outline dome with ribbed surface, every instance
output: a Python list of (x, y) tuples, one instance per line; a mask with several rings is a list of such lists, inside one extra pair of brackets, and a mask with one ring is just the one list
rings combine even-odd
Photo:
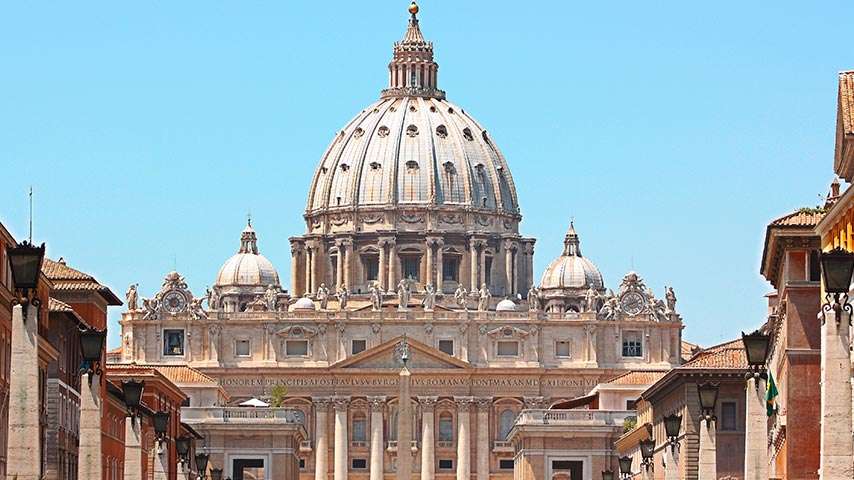
[(587, 289), (591, 287), (597, 290), (604, 288), (603, 278), (598, 268), (589, 260), (581, 255), (580, 246), (580, 241), (572, 223), (565, 239), (565, 246), (563, 254), (550, 263), (543, 275), (540, 286), (541, 290), (558, 289)]
[(250, 222), (241, 234), (241, 245), (238, 253), (228, 259), (220, 269), (215, 283), (215, 287), (266, 287), (270, 285), (279, 286), (280, 282), (278, 274), (271, 262), (258, 251), (256, 234)]
[(310, 187), (307, 210), (309, 216), (336, 209), (436, 206), (515, 215), (518, 211), (516, 191), (507, 163), (487, 131), (465, 110), (445, 100), (445, 93), (437, 88), (437, 65), (433, 59), (433, 44), (424, 40), (414, 12), (404, 38), (395, 44), (393, 58), (389, 66), (389, 88), (383, 90), (380, 100), (361, 111), (334, 138), (321, 159)]

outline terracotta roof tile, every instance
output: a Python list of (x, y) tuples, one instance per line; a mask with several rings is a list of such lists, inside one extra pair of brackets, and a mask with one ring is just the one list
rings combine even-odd
[(59, 261), (55, 261), (45, 257), (42, 270), (49, 279), (54, 280), (95, 280), (92, 276), (67, 266), (66, 262), (61, 257)]
[(843, 134), (848, 135), (854, 134), (854, 71), (846, 71), (839, 74), (839, 116), (841, 123)]
[(71, 306), (63, 302), (52, 297), (49, 298), (48, 308), (50, 312), (64, 312), (62, 313), (74, 312)]
[(160, 372), (164, 376), (177, 385), (195, 384), (214, 385), (218, 386), (219, 384), (216, 380), (208, 376), (200, 371), (188, 366), (182, 365), (163, 365), (132, 363), (128, 364), (119, 363), (111, 365), (118, 368), (130, 370), (137, 368), (141, 370), (147, 370), (154, 369)]
[(101, 284), (92, 276), (68, 266), (62, 258), (57, 262), (45, 257), (42, 269), (43, 273), (50, 279), (53, 286), (53, 290), (60, 291), (88, 291), (101, 293), (110, 305), (121, 305), (122, 303), (109, 288)]
[(668, 371), (630, 371), (609, 380), (604, 383), (611, 385), (652, 385), (666, 374)]
[(825, 212), (816, 211), (811, 209), (802, 209), (773, 220), (770, 224), (770, 226), (790, 227), (814, 227), (824, 218)]
[(748, 366), (741, 339), (735, 339), (707, 349), (700, 352), (679, 368), (691, 369), (702, 368), (741, 369), (746, 369)]

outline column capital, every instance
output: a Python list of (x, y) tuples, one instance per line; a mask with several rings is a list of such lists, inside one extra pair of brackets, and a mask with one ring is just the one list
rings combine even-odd
[(476, 397), (475, 400), (477, 407), (479, 411), (488, 410), (492, 408), (493, 402), (493, 397)]
[(438, 396), (418, 396), (417, 398), (423, 412), (433, 412), (438, 401)]
[(348, 410), (351, 398), (350, 396), (338, 396), (334, 397), (333, 396), (334, 408), (336, 412), (345, 412)]
[(387, 398), (386, 396), (368, 396), (367, 400), (370, 406), (370, 410), (373, 412), (383, 412), (385, 408), (386, 404)]
[(396, 238), (394, 237), (380, 237), (378, 243), (381, 246), (386, 246), (384, 245), (392, 246), (392, 247), (396, 245)]
[(332, 405), (333, 401), (332, 397), (312, 397), (312, 402), (317, 409), (328, 409), (328, 407)]
[(457, 406), (458, 412), (466, 412), (470, 411), (471, 407), (474, 403), (474, 397), (468, 396), (455, 396), (454, 401)]
[(546, 401), (545, 397), (541, 396), (529, 396), (527, 397), (523, 397), (524, 407), (526, 409), (541, 409), (546, 408)]

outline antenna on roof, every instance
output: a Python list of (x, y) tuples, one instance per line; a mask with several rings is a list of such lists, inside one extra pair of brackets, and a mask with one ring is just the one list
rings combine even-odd
[(173, 271), (177, 271), (177, 256), (174, 252), (173, 255)]
[(29, 243), (32, 244), (33, 220), (33, 189), (30, 185), (29, 192)]

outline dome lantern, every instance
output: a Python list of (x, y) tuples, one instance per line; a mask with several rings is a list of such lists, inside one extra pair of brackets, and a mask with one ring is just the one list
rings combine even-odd
[(407, 10), (411, 14), (406, 32), (402, 40), (394, 44), (393, 51), (393, 57), (388, 67), (389, 71), (389, 87), (382, 92), (382, 98), (406, 96), (417, 96), (429, 98), (445, 99), (445, 92), (438, 89), (437, 81), (438, 65), (434, 60), (433, 47), (432, 43), (425, 40), (421, 31), (417, 15), (420, 10), (417, 4), (413, 1)]

